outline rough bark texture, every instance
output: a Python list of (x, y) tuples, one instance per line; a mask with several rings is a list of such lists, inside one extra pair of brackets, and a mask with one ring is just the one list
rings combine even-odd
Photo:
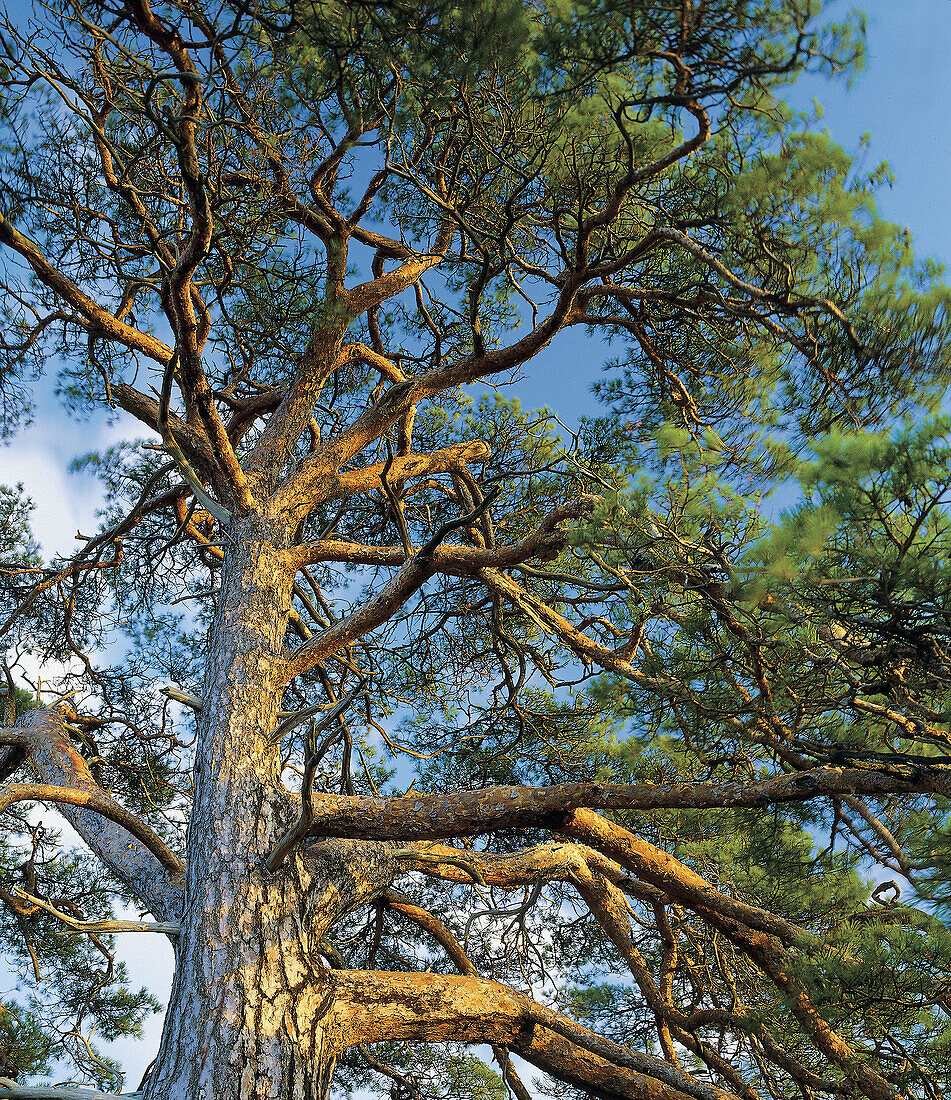
[(335, 993), (318, 945), (334, 922), (388, 885), (400, 871), (388, 844), (330, 839), (291, 856), (273, 876), (262, 863), (299, 812), (280, 780), (280, 749), (271, 742), (283, 691), (282, 646), (294, 574), (286, 556), (287, 532), (254, 517), (234, 523), (225, 556), (216, 614), (210, 628), (188, 845), (189, 860), (175, 975), (158, 1062), (148, 1084), (148, 1097), (230, 1100), (319, 1100), (326, 1095), (339, 1051), (351, 1044), (340, 1038), (341, 1024), (327, 1029)]
[[(152, 911), (158, 920), (176, 920), (182, 904), (182, 879), (180, 874), (167, 874), (153, 852), (114, 821), (108, 820), (99, 812), (56, 800), (59, 811), (121, 882)], [(112, 803), (121, 816), (122, 808), (98, 786), (81, 754), (69, 738), (62, 708), (27, 711), (16, 727), (26, 741), (28, 765), (41, 782), (53, 789), (69, 789), (80, 794)], [(44, 798), (42, 793), (33, 793), (32, 798)]]
[(276, 839), (295, 815), (279, 781), (279, 755), (268, 739), (276, 724), (282, 688), (276, 675), (293, 576), (282, 563), (283, 534), (253, 519), (233, 525), (223, 568), (217, 612), (209, 630), (203, 709), (195, 770), (195, 796), (189, 831), (186, 895), (175, 978), (157, 1066), (149, 1084), (149, 1096), (175, 1098), (313, 1097), (322, 1095), (333, 1068), (333, 1059), (322, 1056), (322, 971), (316, 950), (321, 932), (310, 924), (308, 898), (313, 883), (300, 860), (290, 860), (279, 875), (269, 876), (259, 865)]

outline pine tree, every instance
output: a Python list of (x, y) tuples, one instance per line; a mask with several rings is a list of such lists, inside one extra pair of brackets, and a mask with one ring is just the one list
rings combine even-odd
[[(21, 991), (0, 1016), (1, 1095), (25, 1100), (22, 1078), (70, 1055), (83, 1082), (121, 1093), (123, 1077), (92, 1040), (136, 1033), (156, 1003), (113, 963), (115, 935), (167, 935), (177, 965), (160, 1051), (140, 1090), (146, 1098), (328, 1098), (359, 1089), (404, 1100), (544, 1095), (709, 1100), (809, 1097), (937, 1098), (950, 1083), (946, 864), (949, 832), (948, 425), (937, 416), (949, 381), (949, 290), (875, 206), (887, 168), (867, 172), (783, 102), (782, 88), (809, 71), (846, 74), (862, 61), (861, 19), (826, 24), (819, 0), (423, 0), (312, 0), (305, 4), (53, 0), (2, 33), (3, 427), (15, 431), (31, 369), (54, 369), (69, 413), (105, 411), (130, 428), (125, 443), (78, 459), (108, 490), (101, 526), (68, 560), (41, 560), (21, 489), (0, 496), (5, 552), (0, 578), (8, 707), (2, 738), (0, 937)], [(608, 412), (566, 429), (553, 411), (528, 412), (498, 387), (565, 354), (594, 383), (606, 342), (614, 359), (598, 387)], [(797, 506), (770, 521), (763, 494), (798, 477)], [(79, 854), (39, 819), (36, 804), (55, 808), (83, 840)], [(25, 652), (41, 665), (43, 684), (26, 681)], [(139, 908), (142, 922), (114, 919), (119, 902)]]

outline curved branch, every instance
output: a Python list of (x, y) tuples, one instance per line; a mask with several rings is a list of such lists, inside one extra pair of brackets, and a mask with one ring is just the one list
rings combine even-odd
[[(478, 973), (462, 946), (445, 924), (427, 910), (419, 906), (396, 890), (387, 889), (379, 897), (385, 906), (399, 913), (434, 938), (444, 950), (461, 975), (478, 978)], [(511, 1063), (508, 1047), (493, 1045), (493, 1054), (501, 1070), (506, 1083), (517, 1100), (531, 1100), (531, 1097)]]
[(455, 234), (455, 225), (451, 218), (445, 218), (439, 229), (432, 251), (428, 253), (416, 253), (404, 259), (394, 271), (382, 273), (370, 280), (343, 292), (342, 299), (348, 311), (354, 316), (370, 311), (414, 284), (428, 271), (439, 264), (444, 258)]
[[(596, 507), (599, 497), (584, 495), (551, 511), (531, 534), (511, 545), (488, 548), (451, 543), (432, 547), (431, 556), (436, 572), (460, 576), (474, 576), (482, 568), (502, 569), (518, 565), (529, 559), (562, 548), (566, 537), (558, 528), (562, 522), (583, 517)], [(400, 546), (375, 546), (328, 539), (292, 548), (299, 566), (326, 562), (383, 566), (401, 566), (405, 561), (405, 550)]]
[(388, 620), (437, 570), (433, 561), (433, 555), (440, 541), (453, 530), (469, 525), (481, 515), (493, 498), (489, 495), (469, 513), (443, 524), (433, 535), (376, 594), (347, 616), (335, 622), (319, 634), (313, 636), (305, 642), (285, 660), (283, 671), (285, 683), (307, 671), (323, 660)]
[(483, 354), (472, 354), (438, 367), (428, 373), (391, 386), (375, 404), (363, 412), (345, 429), (310, 459), (311, 473), (306, 484), (298, 476), (281, 489), (281, 494), (296, 501), (303, 496), (310, 500), (322, 477), (328, 477), (352, 460), (406, 414), (411, 407), (428, 397), (456, 386), (514, 369), (537, 355), (568, 322), (576, 294), (585, 281), (585, 274), (569, 273), (561, 281), (561, 292), (550, 313), (528, 333), (507, 347), (490, 349)]
[[(343, 714), (365, 687), (362, 678), (354, 688), (325, 713), (317, 723), (312, 717), (307, 743), (308, 753), (302, 778), (301, 801), (301, 813), (299, 819), (282, 837), (276, 846), (264, 861), (264, 868), (271, 874), (275, 873), (287, 856), (307, 834), (312, 820), (313, 804), (312, 784), (319, 758), (316, 749), (316, 736), (331, 725)], [(283, 722), (271, 739), (279, 739), (286, 726)]]
[(85, 761), (69, 739), (63, 708), (55, 706), (26, 712), (18, 722), (14, 732), (27, 740), (28, 762), (41, 781), (35, 784), (11, 784), (0, 793), (0, 806), (6, 807), (18, 801), (35, 800), (55, 803), (86, 844), (121, 882), (161, 920), (176, 919), (183, 897), (181, 881), (184, 864), (152, 830), (96, 784)]
[(184, 872), (184, 865), (179, 857), (167, 847), (158, 835), (104, 791), (67, 788), (45, 784), (29, 784), (15, 783), (0, 790), (0, 813), (13, 804), (24, 801), (38, 801), (80, 807), (91, 811), (121, 826), (148, 848), (165, 868), (175, 873)]
[(431, 556), (416, 554), (406, 562), (382, 588), (348, 615), (338, 620), (320, 634), (316, 634), (291, 653), (284, 662), (283, 678), (287, 683), (388, 620), (435, 572)]
[(819, 1051), (832, 1061), (871, 1100), (896, 1100), (896, 1094), (872, 1065), (864, 1052), (857, 1053), (828, 1023), (816, 1007), (796, 976), (784, 944), (791, 944), (810, 951), (822, 946), (819, 939), (777, 916), (720, 893), (709, 883), (677, 860), (623, 828), (590, 811), (581, 810), (571, 814), (561, 826), (567, 834), (582, 839), (649, 881), (663, 888), (671, 897), (697, 912), (703, 919), (741, 949), (785, 996), (791, 1012)]

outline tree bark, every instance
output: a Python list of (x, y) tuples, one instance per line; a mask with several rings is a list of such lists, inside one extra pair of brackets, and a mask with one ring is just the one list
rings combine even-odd
[(340, 913), (339, 894), (333, 887), (334, 859), (292, 856), (274, 876), (262, 868), (263, 859), (297, 815), (292, 798), (282, 785), (279, 747), (270, 743), (281, 702), (283, 643), (294, 572), (287, 559), (288, 532), (255, 516), (235, 520), (225, 535), (227, 542), (215, 615), (209, 630), (202, 710), (196, 748), (194, 801), (189, 827), (185, 906), (177, 949), (177, 964), (159, 1056), (146, 1095), (165, 1100), (266, 1100), (325, 1097), (335, 1061), (324, 1041), (323, 1022), (327, 1006), (326, 973), (316, 949), (329, 922)]
[[(110, 871), (161, 921), (177, 919), (182, 901), (181, 863), (151, 830), (144, 826), (138, 838), (128, 831), (134, 817), (97, 785), (86, 762), (68, 736), (63, 708), (56, 706), (28, 711), (17, 723), (16, 733), (24, 747), (27, 764), (39, 780), (39, 784), (10, 784), (0, 792), (0, 807), (23, 798), (51, 802)], [(155, 853), (163, 855), (164, 864)]]

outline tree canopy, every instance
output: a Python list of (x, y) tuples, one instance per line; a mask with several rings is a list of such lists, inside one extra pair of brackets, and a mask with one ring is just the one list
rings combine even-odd
[[(941, 414), (951, 371), (951, 290), (875, 206), (887, 168), (867, 169), (783, 100), (784, 89), (808, 72), (847, 76), (862, 62), (863, 20), (818, 0), (277, 0), (52, 0), (2, 27), (0, 191), (2, 426), (11, 434), (29, 411), (30, 377), (51, 370), (69, 415), (106, 414), (129, 428), (124, 443), (77, 458), (107, 489), (101, 524), (69, 559), (43, 560), (21, 487), (0, 492), (0, 605), (6, 649), (7, 721), (1, 736), (0, 939), (19, 989), (0, 1008), (0, 1095), (25, 1100), (23, 1077), (50, 1071), (114, 1093), (133, 1089), (94, 1042), (136, 1033), (157, 1003), (114, 962), (115, 935), (166, 934), (176, 946), (176, 972), (160, 1051), (139, 1092), (163, 1098), (500, 1097), (937, 1100), (951, 1084), (951, 945), (947, 925), (951, 773), (951, 421)], [(551, 378), (550, 408), (529, 412), (505, 388), (528, 373)], [(559, 408), (559, 378), (589, 378), (602, 412)], [(56, 808), (82, 840), (78, 850), (40, 807)], [(116, 920), (123, 903), (144, 920)]]

